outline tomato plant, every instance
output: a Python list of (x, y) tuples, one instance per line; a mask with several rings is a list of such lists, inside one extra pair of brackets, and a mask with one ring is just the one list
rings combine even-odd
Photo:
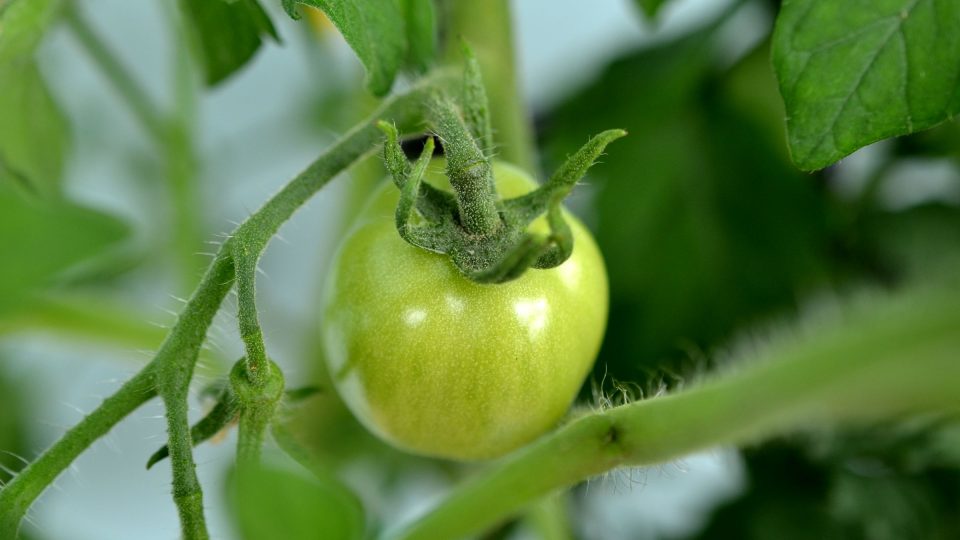
[[(960, 537), (954, 506), (960, 479), (960, 250), (960, 88), (960, 2), (932, 1), (741, 0), (598, 2), (547, 0), (183, 0), (171, 2), (0, 0), (0, 388), (0, 538), (168, 538), (177, 522), (184, 540), (218, 537), (309, 539), (586, 538), (867, 538), (874, 540)], [(693, 453), (685, 487), (655, 470)], [(640, 474), (648, 480), (645, 490), (616, 490), (592, 479), (633, 480)], [(564, 205), (573, 190), (590, 225), (590, 232)], [(286, 245), (266, 250), (296, 213)], [(696, 468), (713, 462), (713, 481)]]
[[(396, 232), (393, 216), (399, 197), (395, 187), (386, 182), (375, 191), (353, 225), (337, 255), (326, 287), (323, 330), (330, 373), (345, 401), (367, 427), (398, 446), (424, 454), (457, 459), (493, 458), (526, 443), (557, 423), (568, 408), (593, 363), (603, 334), (607, 312), (607, 280), (601, 255), (585, 226), (568, 215), (575, 240), (572, 256), (556, 268), (526, 271), (520, 278), (498, 286), (472, 282), (444, 257), (407, 244)], [(537, 187), (528, 174), (506, 163), (494, 162), (493, 171), (501, 197), (518, 197)], [(447, 180), (438, 170), (426, 180), (437, 185)], [(548, 227), (542, 217), (532, 227), (543, 232)]]

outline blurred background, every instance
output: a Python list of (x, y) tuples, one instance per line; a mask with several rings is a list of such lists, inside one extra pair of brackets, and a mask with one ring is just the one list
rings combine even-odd
[[(863, 287), (894, 288), (932, 276), (960, 255), (960, 129), (954, 121), (924, 133), (867, 147), (827, 170), (807, 175), (791, 166), (785, 143), (783, 107), (769, 62), (769, 37), (778, 2), (769, 1), (675, 0), (651, 23), (630, 0), (514, 0), (512, 7), (521, 87), (533, 114), (543, 171), (552, 171), (590, 135), (613, 126), (629, 131), (590, 173), (569, 204), (595, 232), (606, 258), (612, 286), (610, 324), (600, 357), (579, 401), (582, 407), (596, 406), (597, 391), (613, 400), (631, 400), (688, 382), (715, 365), (731, 347), (769, 328), (794, 322), (820, 299)], [(92, 62), (78, 30), (61, 23), (40, 45), (38, 66), (69, 126), (61, 188), (70, 205), (33, 225), (0, 216), (0, 237), (10, 241), (0, 276), (19, 287), (0, 291), (0, 479), (5, 481), (148, 361), (216, 249), (215, 243), (376, 104), (362, 89), (363, 69), (335, 29), (318, 18), (295, 24), (272, 2), (265, 3), (283, 44), (268, 41), (246, 68), (209, 92), (202, 90), (172, 6), (160, 1), (90, 0), (82, 4), (83, 16), (160, 108), (177, 118), (183, 135), (173, 144), (158, 148)], [(795, 436), (742, 450), (720, 448), (660, 467), (617, 471), (579, 487), (559, 502), (570, 537), (590, 539), (781, 538), (960, 538), (960, 428), (919, 422), (880, 429)], [(177, 538), (179, 533), (167, 462), (145, 472), (144, 461), (164, 442), (165, 426), (160, 405), (151, 401), (83, 454), (31, 510), (27, 538), (80, 540)], [(382, 170), (373, 160), (329, 185), (286, 225), (261, 262), (259, 304), (268, 347), (293, 387), (323, 381), (317, 301), (327, 262), (350, 214)], [(370, 532), (415, 514), (437, 500), (477, 467), (412, 457), (385, 446), (362, 430), (329, 390), (289, 414), (295, 430), (361, 499)], [(211, 529), (217, 539), (238, 537), (222, 487), (234, 455), (234, 435), (195, 450)], [(242, 354), (231, 297), (214, 325), (194, 387), (199, 391)], [(534, 514), (493, 532), (490, 538), (541, 538), (545, 529)], [(197, 397), (192, 403), (195, 420), (207, 404)], [(51, 250), (64, 253), (63, 260), (49, 261)]]

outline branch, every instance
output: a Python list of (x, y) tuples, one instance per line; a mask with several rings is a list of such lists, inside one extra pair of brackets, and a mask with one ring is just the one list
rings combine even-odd
[[(206, 333), (223, 300), (233, 285), (235, 276), (234, 249), (240, 243), (259, 256), (277, 230), (297, 209), (336, 175), (361, 157), (374, 150), (380, 140), (379, 130), (374, 126), (377, 120), (386, 118), (412, 129), (423, 121), (423, 101), (428, 92), (453, 80), (450, 73), (440, 72), (422, 79), (406, 93), (385, 101), (375, 114), (343, 137), (239, 227), (233, 237), (223, 245), (153, 360), (119, 390), (27, 467), (0, 492), (0, 538), (13, 538), (26, 511), (43, 490), (63, 472), (77, 456), (127, 415), (153, 396), (160, 395), (167, 409), (169, 436), (168, 446), (174, 473), (174, 497), (180, 513), (183, 534), (186, 539), (206, 538), (202, 509), (202, 493), (196, 477), (192, 454), (190, 430), (186, 417), (188, 389)], [(240, 299), (253, 305), (253, 298)]]
[(377, 120), (387, 118), (399, 126), (409, 129), (417, 129), (423, 120), (423, 101), (434, 88), (454, 82), (451, 73), (439, 72), (433, 76), (422, 79), (406, 93), (388, 100), (365, 122), (354, 128), (250, 217), (237, 229), (230, 243), (234, 258), (238, 263), (238, 316), (241, 337), (245, 343), (248, 373), (255, 378), (266, 370), (267, 357), (256, 309), (255, 288), (256, 265), (268, 243), (282, 225), (297, 209), (336, 175), (375, 150), (382, 142), (382, 135), (376, 124)]
[(48, 485), (54, 482), (64, 469), (93, 442), (106, 434), (117, 423), (141, 405), (156, 395), (153, 383), (154, 371), (147, 368), (128, 381), (114, 394), (103, 402), (100, 406), (67, 432), (39, 458), (24, 469), (0, 492), (0, 538), (15, 538), (20, 523), (32, 503)]
[(123, 102), (137, 118), (157, 144), (163, 146), (167, 138), (167, 129), (163, 118), (150, 101), (144, 89), (130, 76), (128, 71), (99, 37), (80, 12), (76, 2), (67, 2), (64, 11), (64, 18), (80, 43), (103, 72), (118, 94), (123, 98)]
[(857, 422), (881, 421), (921, 412), (960, 414), (960, 341), (960, 288), (954, 286), (898, 299), (862, 305), (831, 325), (822, 323), (800, 339), (773, 345), (757, 360), (688, 390), (582, 416), (536, 443), (506, 458), (455, 492), (418, 521), (390, 537), (408, 540), (458, 538), (484, 529), (516, 514), (536, 499), (617, 467), (656, 464), (716, 445), (748, 443), (792, 430)]

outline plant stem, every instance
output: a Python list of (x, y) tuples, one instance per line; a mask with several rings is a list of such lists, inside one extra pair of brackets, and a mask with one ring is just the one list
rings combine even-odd
[(760, 359), (689, 390), (582, 416), (545, 438), (505, 459), (455, 492), (432, 511), (394, 537), (405, 539), (455, 539), (497, 524), (540, 497), (616, 467), (656, 464), (716, 445), (747, 443), (797, 429), (894, 419), (916, 412), (960, 413), (960, 315), (955, 308), (960, 302), (956, 286), (862, 307), (830, 325), (821, 323), (810, 336), (769, 347)]
[(123, 98), (123, 102), (155, 141), (162, 142), (167, 138), (167, 130), (162, 116), (150, 101), (144, 91), (99, 37), (82, 15), (75, 2), (65, 2), (64, 17), (75, 36), (118, 93)]
[(386, 100), (370, 119), (353, 128), (313, 163), (239, 226), (230, 242), (234, 257), (238, 265), (238, 320), (246, 351), (247, 372), (253, 377), (252, 382), (257, 382), (258, 373), (265, 373), (267, 369), (267, 357), (256, 308), (255, 289), (256, 265), (271, 238), (275, 235), (279, 228), (302, 204), (343, 170), (372, 153), (382, 140), (383, 134), (376, 126), (376, 119), (389, 118), (399, 126), (414, 130), (423, 119), (423, 102), (433, 89), (449, 81), (449, 74), (442, 72), (434, 76), (422, 79), (405, 94)]
[(189, 387), (199, 353), (207, 332), (223, 300), (233, 285), (234, 275), (234, 265), (229, 256), (222, 253), (216, 257), (153, 361), (157, 366), (157, 387), (166, 409), (168, 429), (168, 446), (173, 475), (173, 497), (180, 516), (182, 536), (187, 540), (202, 540), (208, 538), (203, 513), (202, 490), (196, 475), (192, 451), (193, 445), (187, 416)]
[(410, 129), (424, 121), (423, 100), (432, 89), (452, 82), (449, 73), (442, 72), (422, 80), (405, 94), (389, 99), (369, 118), (336, 143), (239, 227), (235, 235), (224, 244), (152, 361), (118, 391), (25, 469), (0, 491), (0, 538), (14, 538), (25, 513), (35, 499), (81, 452), (149, 398), (159, 394), (167, 409), (169, 436), (168, 446), (173, 467), (174, 498), (180, 514), (183, 537), (189, 540), (207, 538), (203, 519), (202, 492), (196, 477), (189, 426), (186, 421), (188, 389), (200, 350), (213, 319), (225, 297), (235, 282), (235, 264), (231, 256), (235, 242), (242, 240), (262, 252), (269, 239), (290, 216), (331, 179), (358, 159), (371, 152), (381, 141), (375, 122), (381, 119), (390, 119)]
[(494, 0), (479, 2), (448, 0), (443, 3), (445, 21), (447, 25), (445, 52), (448, 62), (463, 63), (461, 41), (465, 40), (474, 51), (480, 64), (490, 106), (491, 119), (497, 145), (496, 152), (499, 157), (516, 165), (533, 174), (537, 172), (538, 167), (530, 114), (522, 98), (516, 74), (516, 64), (509, 4), (508, 0)]
[(75, 426), (69, 430), (37, 459), (20, 472), (0, 493), (0, 538), (15, 538), (20, 522), (32, 503), (48, 485), (54, 482), (57, 478), (84, 449), (108, 432), (117, 423), (144, 403), (156, 395), (154, 384), (154, 371), (149, 366), (124, 384), (121, 388)]
[(198, 162), (194, 147), (194, 134), (196, 130), (197, 106), (197, 86), (194, 66), (191, 60), (188, 37), (176, 9), (167, 8), (173, 31), (175, 62), (173, 79), (174, 110), (170, 120), (170, 125), (164, 146), (167, 180), (171, 194), (174, 213), (174, 226), (173, 239), (180, 271), (180, 283), (187, 290), (193, 287), (202, 268), (202, 259), (196, 255), (201, 239), (199, 182), (197, 182)]
[(65, 17), (73, 33), (112, 86), (117, 92), (126, 106), (145, 130), (164, 159), (165, 177), (170, 194), (173, 211), (173, 246), (177, 258), (182, 288), (187, 291), (195, 283), (200, 261), (195, 253), (200, 243), (196, 181), (196, 158), (193, 151), (192, 130), (192, 119), (195, 115), (195, 96), (193, 90), (193, 76), (185, 40), (178, 31), (173, 42), (177, 44), (174, 80), (176, 103), (176, 111), (169, 120), (159, 112), (143, 89), (81, 14), (78, 6), (71, 0), (65, 8)]

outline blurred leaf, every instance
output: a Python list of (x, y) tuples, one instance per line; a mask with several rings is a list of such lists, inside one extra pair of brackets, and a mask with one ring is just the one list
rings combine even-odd
[(335, 25), (360, 59), (367, 71), (365, 83), (368, 90), (375, 95), (380, 96), (387, 94), (407, 53), (406, 31), (402, 12), (396, 0), (283, 0), (283, 5), (288, 14), (295, 19), (299, 18), (296, 8), (297, 3), (312, 6), (323, 11)]
[[(591, 170), (586, 183), (596, 185), (597, 238), (606, 259), (611, 282), (611, 316), (604, 348), (597, 363), (598, 380), (607, 368), (612, 378), (636, 379), (639, 371), (663, 367), (689, 357), (689, 349), (708, 349), (746, 323), (775, 310), (794, 305), (798, 291), (824, 277), (822, 256), (827, 239), (827, 208), (812, 179), (795, 171), (766, 130), (740, 111), (714, 76), (712, 32), (699, 30), (687, 37), (616, 60), (597, 80), (555, 110), (546, 124), (545, 145), (555, 164), (580, 145), (587, 135), (612, 127), (622, 127), (631, 134), (606, 153), (603, 163)], [(777, 92), (771, 79), (768, 86), (755, 85), (752, 100), (766, 101), (762, 94)]]
[(883, 265), (885, 272), (897, 278), (911, 277), (922, 279), (938, 272), (948, 272), (960, 266), (960, 208), (937, 203), (927, 203), (896, 212), (874, 210), (861, 217), (858, 224), (857, 239), (865, 244), (864, 248), (875, 254)]
[(825, 502), (829, 489), (829, 475), (796, 448), (780, 440), (744, 452), (749, 471), (749, 487), (743, 496), (727, 503), (717, 509), (705, 529), (691, 537), (707, 540), (718, 538), (736, 538), (742, 540), (840, 540), (845, 538), (839, 525), (832, 520)]
[(38, 195), (51, 196), (59, 195), (64, 153), (68, 140), (67, 123), (52, 98), (33, 59), (33, 51), (57, 13), (60, 3), (55, 0), (44, 0), (29, 2), (22, 0), (13, 0), (0, 5), (0, 95), (0, 185), (11, 181)]
[(232, 501), (233, 514), (243, 538), (247, 540), (258, 540), (274, 538), (289, 540), (313, 540), (319, 538), (334, 540), (359, 539), (363, 537), (364, 527), (363, 511), (358, 501), (347, 490), (332, 479), (320, 480), (278, 468), (266, 468), (245, 471), (237, 475), (233, 486)]
[(778, 540), (795, 538), (895, 540), (904, 539), (951, 539), (960, 536), (960, 521), (955, 512), (955, 502), (960, 494), (960, 470), (957, 465), (956, 437), (959, 425), (927, 420), (888, 424), (850, 431), (814, 433), (807, 437), (769, 443), (745, 452), (750, 473), (750, 487), (742, 497), (719, 508), (708, 525), (696, 538), (737, 538), (747, 540)]
[(71, 266), (92, 256), (127, 236), (127, 227), (117, 219), (96, 211), (58, 200), (52, 201), (28, 200), (9, 187), (0, 185), (0, 244), (8, 255), (0, 267), (0, 311), (13, 307), (34, 289), (47, 284), (59, 273)]
[(65, 119), (51, 97), (37, 67), (30, 57), (18, 61), (11, 61), (0, 64), (0, 108), (0, 175), (0, 183), (13, 182), (34, 193), (48, 197), (59, 194), (64, 155), (68, 141), (68, 127)]
[(436, 24), (436, 16), (433, 0), (400, 0), (405, 22), (407, 43), (407, 65), (416, 71), (425, 72), (433, 62), (437, 53)]
[(5, 485), (11, 478), (8, 469), (15, 471), (21, 469), (25, 464), (18, 458), (27, 455), (27, 421), (28, 417), (23, 400), (25, 388), (22, 382), (15, 383), (8, 374), (2, 369), (6, 359), (0, 356), (0, 408), (3, 412), (0, 416), (0, 486)]
[(186, 19), (199, 46), (206, 82), (210, 86), (216, 85), (244, 66), (255, 54), (261, 45), (263, 36), (268, 35), (275, 40), (279, 39), (270, 19), (256, 0), (181, 0), (180, 5), (187, 16)]
[(633, 0), (636, 5), (648, 18), (652, 18), (656, 16), (667, 0)]
[(0, 3), (0, 65), (11, 61), (20, 59), (31, 54), (49, 25), (54, 19), (61, 4), (61, 0), (9, 0)]
[(960, 112), (960, 87), (956, 82), (960, 76), (960, 2), (940, 0), (860, 0), (845, 2), (830, 0), (795, 0), (784, 3), (779, 15), (774, 36), (773, 59), (786, 105), (789, 140), (794, 162), (805, 171), (823, 168), (861, 147), (881, 139), (910, 133), (931, 127)]

